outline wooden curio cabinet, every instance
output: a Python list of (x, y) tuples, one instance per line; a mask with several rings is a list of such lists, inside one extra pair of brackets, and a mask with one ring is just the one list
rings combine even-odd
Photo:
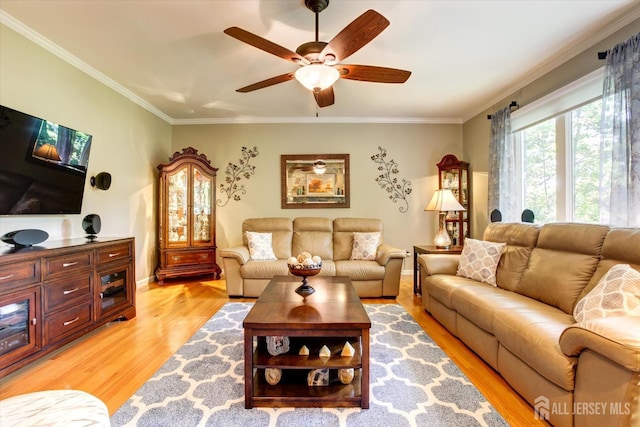
[(221, 270), (216, 262), (215, 227), (216, 222), (215, 205), (216, 168), (212, 167), (206, 156), (189, 147), (175, 153), (167, 163), (159, 165), (159, 211), (158, 215), (159, 227), (158, 237), (159, 241), (158, 265), (155, 271), (156, 280), (162, 285), (165, 278), (200, 275), (211, 275), (215, 278), (219, 276)]
[(469, 163), (457, 159), (455, 155), (449, 154), (444, 156), (437, 165), (439, 173), (439, 185), (440, 189), (450, 188), (460, 204), (465, 207), (466, 211), (454, 212), (448, 212), (446, 218), (447, 231), (451, 237), (453, 245), (464, 245), (464, 238), (469, 237), (471, 232), (470, 226), (471, 210), (471, 186), (469, 174)]

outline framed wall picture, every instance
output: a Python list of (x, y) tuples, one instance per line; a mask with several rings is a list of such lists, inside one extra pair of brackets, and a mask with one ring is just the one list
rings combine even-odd
[(281, 155), (281, 208), (286, 209), (313, 208), (350, 208), (349, 171), (349, 154), (306, 154), (304, 155)]

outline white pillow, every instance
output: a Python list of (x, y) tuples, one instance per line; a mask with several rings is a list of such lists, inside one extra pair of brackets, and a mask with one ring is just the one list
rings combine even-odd
[(246, 233), (251, 260), (277, 260), (272, 248), (272, 233), (262, 233), (247, 231), (244, 233)]
[(375, 260), (378, 246), (379, 246), (381, 238), (381, 232), (353, 232), (353, 243), (351, 256), (350, 260)]
[(496, 269), (502, 254), (506, 247), (506, 243), (500, 243), (477, 240), (469, 238), (464, 238), (464, 245), (457, 271), (457, 275), (493, 285), (496, 286)]
[(617, 264), (610, 268), (608, 272), (603, 276), (595, 287), (575, 305), (574, 312), (574, 317), (577, 322), (607, 317), (621, 316), (629, 314), (634, 315), (640, 315), (640, 273), (626, 264)]

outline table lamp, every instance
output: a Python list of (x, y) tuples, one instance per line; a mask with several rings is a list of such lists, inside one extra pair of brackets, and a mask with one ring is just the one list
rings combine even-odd
[(465, 209), (457, 200), (450, 189), (441, 189), (436, 190), (431, 200), (425, 208), (425, 211), (439, 211), (439, 230), (434, 239), (435, 247), (441, 249), (448, 249), (451, 245), (452, 241), (446, 229), (446, 216), (448, 211), (464, 211)]

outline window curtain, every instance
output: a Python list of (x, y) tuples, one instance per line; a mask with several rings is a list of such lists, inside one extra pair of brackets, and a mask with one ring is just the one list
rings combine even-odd
[(640, 32), (626, 41), (617, 45), (607, 52), (603, 90), (602, 131), (601, 145), (603, 162), (610, 162), (611, 166), (610, 182), (606, 177), (601, 184), (601, 211), (600, 222), (617, 226), (640, 227)]
[(508, 106), (491, 115), (491, 127), (489, 149), (488, 188), (488, 218), (493, 210), (497, 209), (501, 212), (503, 222), (515, 222), (519, 220), (516, 185), (517, 180), (515, 168), (515, 149), (511, 129), (511, 107)]

